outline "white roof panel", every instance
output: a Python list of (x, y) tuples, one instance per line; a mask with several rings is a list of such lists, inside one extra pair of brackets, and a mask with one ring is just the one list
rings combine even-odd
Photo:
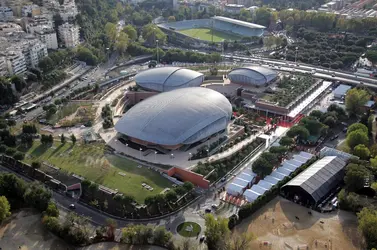
[(244, 195), (246, 199), (248, 202), (252, 202), (258, 198), (261, 195), (249, 189), (247, 189), (244, 193)]
[(263, 188), (263, 187), (256, 185), (254, 185), (249, 189), (261, 195), (262, 195), (268, 190)]

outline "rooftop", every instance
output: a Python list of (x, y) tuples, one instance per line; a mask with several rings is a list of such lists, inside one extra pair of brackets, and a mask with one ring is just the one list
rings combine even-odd
[(267, 27), (260, 25), (256, 24), (247, 22), (234, 19), (226, 17), (220, 16), (215, 16), (211, 18), (217, 20), (231, 23), (246, 27), (251, 28), (264, 29)]

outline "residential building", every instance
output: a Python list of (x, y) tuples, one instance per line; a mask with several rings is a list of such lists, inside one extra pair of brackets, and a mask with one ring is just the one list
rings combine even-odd
[(242, 9), (246, 6), (243, 5), (235, 4), (226, 4), (224, 7), (224, 11), (228, 13), (235, 14), (239, 14), (241, 10)]
[(37, 31), (34, 33), (37, 38), (43, 43), (46, 45), (47, 49), (57, 49), (58, 47), (57, 36), (56, 31), (52, 28), (44, 28), (40, 31)]
[(22, 7), (21, 12), (21, 16), (26, 17), (32, 17), (36, 16), (41, 15), (41, 9), (38, 5), (32, 4), (34, 5), (26, 5)]
[(24, 29), (27, 33), (34, 34), (35, 31), (40, 31), (45, 28), (53, 28), (54, 26), (54, 22), (46, 17), (44, 16), (35, 16), (37, 17), (29, 18), (22, 18), (21, 24), (22, 23)]
[(13, 10), (11, 8), (7, 7), (0, 7), (0, 21), (8, 21), (13, 19)]
[(7, 64), (6, 61), (6, 57), (4, 55), (0, 55), (0, 76), (3, 76), (8, 74)]
[(37, 67), (38, 64), (40, 60), (48, 55), (47, 48), (47, 46), (43, 43), (37, 40), (33, 40), (35, 41), (29, 41), (23, 44), (23, 48), (22, 51), (25, 57), (26, 65), (27, 67), (32, 68)]
[(63, 4), (64, 5), (61, 5), (59, 9), (59, 13), (63, 21), (66, 22), (71, 21), (75, 19), (77, 14), (78, 14), (78, 11), (74, 0), (65, 0)]
[(64, 47), (69, 48), (76, 47), (79, 43), (79, 26), (68, 23), (64, 23), (58, 27), (59, 32), (59, 36), (62, 42)]
[(10, 75), (17, 75), (25, 73), (27, 69), (26, 67), (26, 63), (24, 55), (20, 52), (14, 51), (10, 51), (5, 54), (6, 58), (6, 63), (9, 76)]

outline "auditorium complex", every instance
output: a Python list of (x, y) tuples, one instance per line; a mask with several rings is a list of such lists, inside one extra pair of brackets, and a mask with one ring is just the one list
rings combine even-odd
[[(250, 65), (243, 67), (235, 68), (229, 72), (225, 76), (221, 76), (223, 83), (207, 81), (202, 73), (188, 69), (168, 66), (149, 69), (136, 75), (134, 79), (138, 90), (126, 91), (123, 100), (128, 109), (115, 125), (116, 130), (126, 143), (144, 151), (149, 149), (155, 150), (160, 154), (169, 154), (175, 151), (186, 151), (201, 144), (205, 144), (210, 139), (223, 137), (231, 138), (243, 135), (243, 129), (232, 124), (232, 101), (236, 98), (242, 98), (244, 107), (265, 112), (271, 115), (283, 116), (288, 120), (292, 121), (305, 107), (300, 106), (301, 101), (316, 90), (309, 87), (310, 93), (299, 98), (285, 107), (280, 107), (278, 103), (271, 103), (260, 98), (267, 91), (277, 86), (282, 76), (274, 70), (257, 65)], [(292, 117), (288, 115), (294, 111), (296, 115)]]

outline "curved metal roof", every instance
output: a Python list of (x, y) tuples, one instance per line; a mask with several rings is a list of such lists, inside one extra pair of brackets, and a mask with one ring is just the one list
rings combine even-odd
[(189, 83), (196, 78), (200, 78), (193, 84), (196, 86), (200, 86), (204, 79), (204, 74), (188, 69), (181, 68), (177, 67), (172, 67), (162, 67), (154, 68), (141, 72), (135, 76), (135, 82), (140, 86), (147, 89), (151, 89), (157, 91), (161, 91), (161, 92), (178, 88), (187, 87), (188, 82)]
[(226, 17), (220, 16), (215, 16), (211, 18), (217, 20), (218, 20), (235, 24), (246, 27), (251, 28), (264, 29), (267, 27), (260, 25), (256, 24), (247, 22), (234, 19)]
[(335, 156), (326, 156), (314, 163), (301, 173), (282, 187), (283, 189), (287, 188), (291, 186), (297, 186), (299, 187), (312, 197), (315, 202), (317, 202), (323, 197), (342, 180), (344, 175), (343, 170), (346, 165), (345, 161), (339, 157)]
[(190, 88), (178, 89), (158, 94), (147, 99), (137, 104), (129, 110), (126, 113), (115, 125), (115, 129), (119, 132), (134, 138), (156, 144), (165, 145), (192, 144), (226, 128), (232, 114), (232, 106), (225, 96), (213, 90), (200, 87), (192, 87)]
[(277, 77), (277, 72), (269, 68), (255, 65), (251, 66), (233, 69), (228, 75), (233, 82), (232, 78), (236, 78), (238, 76), (243, 76), (251, 79), (252, 81), (251, 83), (259, 85), (265, 84)]

